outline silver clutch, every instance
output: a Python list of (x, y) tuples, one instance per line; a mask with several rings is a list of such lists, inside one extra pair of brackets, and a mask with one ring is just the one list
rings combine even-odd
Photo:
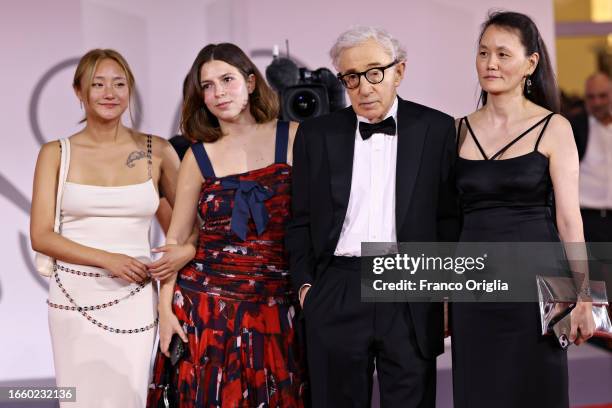
[[(573, 279), (568, 277), (559, 277), (537, 276), (537, 284), (542, 334), (554, 334), (562, 348), (566, 348), (570, 345), (569, 338), (571, 326), (571, 312), (575, 305), (577, 298), (575, 283)], [(592, 308), (595, 325), (594, 336), (612, 338), (612, 325), (608, 311), (608, 302), (605, 281), (590, 281), (590, 294), (592, 301)]]

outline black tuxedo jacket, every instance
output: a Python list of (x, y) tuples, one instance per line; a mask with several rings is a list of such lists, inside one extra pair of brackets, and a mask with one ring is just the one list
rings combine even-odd
[(574, 135), (580, 160), (582, 160), (586, 151), (588, 141), (589, 127), (588, 118), (588, 114), (584, 113), (569, 119)]
[[(298, 129), (293, 149), (292, 217), (287, 230), (286, 243), (289, 254), (292, 280), (296, 291), (305, 283), (316, 285), (317, 277), (324, 273), (334, 253), (346, 214), (351, 189), (353, 158), (357, 119), (352, 107), (334, 113), (302, 122)], [(459, 232), (458, 209), (453, 170), (456, 157), (455, 127), (453, 118), (439, 111), (399, 98), (397, 117), (398, 136), (396, 175), (396, 233), (399, 242), (457, 241)], [(419, 347), (424, 356), (431, 357), (443, 352), (443, 318), (442, 305), (438, 303), (412, 303), (408, 306), (415, 326)]]

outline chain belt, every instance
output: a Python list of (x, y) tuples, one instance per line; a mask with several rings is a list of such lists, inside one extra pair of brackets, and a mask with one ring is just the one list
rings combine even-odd
[(73, 269), (65, 267), (56, 263), (54, 265), (54, 271), (57, 269), (73, 274), (80, 276), (93, 277), (104, 277), (113, 279), (117, 278), (115, 276), (108, 274), (104, 274), (92, 272), (86, 272)]
[(130, 291), (126, 296), (99, 305), (83, 306), (79, 306), (67, 291), (62, 284), (57, 270), (61, 270), (81, 276), (98, 277), (109, 277), (114, 278), (113, 276), (104, 274), (84, 272), (60, 266), (54, 263), (54, 277), (57, 284), (60, 289), (72, 306), (57, 304), (47, 300), (47, 304), (51, 307), (63, 310), (77, 311), (93, 324), (109, 332), (121, 334), (126, 334), (143, 332), (151, 329), (157, 326), (158, 318), (155, 319), (154, 322), (148, 325), (134, 329), (120, 329), (104, 324), (91, 316), (87, 312), (93, 310), (98, 310), (113, 306), (126, 299), (133, 296), (141, 291), (150, 281), (146, 281), (141, 283), (135, 288)]

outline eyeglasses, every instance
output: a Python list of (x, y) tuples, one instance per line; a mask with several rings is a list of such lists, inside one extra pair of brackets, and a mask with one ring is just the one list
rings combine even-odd
[(341, 82), (347, 89), (352, 89), (357, 88), (360, 84), (360, 79), (363, 75), (370, 84), (378, 84), (384, 80), (384, 71), (389, 68), (395, 65), (400, 61), (395, 60), (388, 65), (381, 67), (374, 67), (362, 72), (358, 72), (343, 74), (337, 74), (337, 77)]

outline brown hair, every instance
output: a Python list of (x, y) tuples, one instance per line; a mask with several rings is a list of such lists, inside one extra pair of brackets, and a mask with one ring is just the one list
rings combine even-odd
[(277, 118), (279, 111), (278, 96), (268, 85), (255, 65), (239, 47), (230, 43), (208, 44), (199, 52), (192, 66), (188, 75), (186, 93), (182, 110), (181, 129), (184, 135), (191, 139), (207, 142), (214, 142), (223, 136), (218, 120), (207, 108), (203, 99), (200, 77), (201, 67), (206, 63), (213, 60), (222, 61), (235, 67), (243, 76), (247, 80), (250, 75), (255, 75), (255, 89), (249, 96), (249, 104), (250, 112), (258, 123), (264, 123)]
[[(96, 68), (100, 62), (105, 59), (110, 59), (116, 62), (122, 69), (125, 73), (130, 97), (130, 116), (133, 123), (134, 121), (131, 116), (132, 110), (131, 108), (135, 85), (135, 80), (132, 72), (125, 58), (119, 53), (112, 49), (92, 49), (85, 54), (79, 61), (73, 79), (73, 89), (84, 92), (88, 95)], [(86, 117), (79, 122), (82, 123), (86, 121)]]

